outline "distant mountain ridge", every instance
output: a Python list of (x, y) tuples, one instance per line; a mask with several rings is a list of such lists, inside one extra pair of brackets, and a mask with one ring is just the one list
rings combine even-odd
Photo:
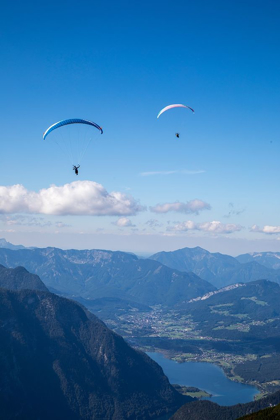
[(13, 250), (24, 249), (26, 248), (22, 245), (14, 245), (11, 243), (7, 242), (5, 238), (0, 238), (0, 248), (4, 248)]
[(240, 255), (235, 258), (241, 263), (246, 263), (254, 261), (268, 268), (278, 270), (280, 269), (280, 252), (252, 252), (254, 253), (249, 253)]
[(38, 274), (44, 283), (52, 289), (71, 296), (79, 296), (85, 299), (94, 299), (108, 297), (120, 298), (125, 300), (138, 302), (147, 305), (161, 304), (166, 305), (173, 305), (184, 300), (193, 298), (214, 290), (216, 288), (206, 281), (201, 279), (193, 273), (182, 273), (150, 259), (138, 259), (135, 255), (117, 251), (93, 250), (63, 250), (55, 248), (41, 248), (13, 250), (0, 248), (0, 264), (10, 267), (24, 266), (29, 271)]
[(201, 278), (206, 280), (218, 288), (224, 287), (228, 285), (243, 282), (247, 282), (264, 279), (280, 283), (280, 271), (263, 265), (251, 256), (246, 255), (246, 257), (242, 256), (235, 258), (228, 255), (217, 253), (211, 253), (199, 247), (194, 248), (185, 248), (169, 252), (159, 252), (149, 257), (152, 259), (158, 261), (171, 268), (186, 272), (192, 271)]

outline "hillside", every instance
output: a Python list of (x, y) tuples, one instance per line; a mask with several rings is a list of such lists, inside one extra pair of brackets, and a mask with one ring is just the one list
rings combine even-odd
[(280, 288), (278, 284), (264, 280), (260, 280), (254, 282), (239, 284), (238, 287), (222, 290), (208, 297), (207, 295), (200, 300), (196, 300), (192, 302), (180, 305), (181, 312), (190, 315), (195, 323), (198, 323), (197, 327), (205, 335), (221, 339), (238, 340), (275, 337), (277, 338), (280, 334), (280, 309), (279, 305), (280, 295)]
[(278, 405), (274, 407), (270, 407), (252, 414), (246, 415), (246, 416), (239, 419), (240, 420), (280, 420), (280, 404), (278, 404)]
[(142, 420), (156, 418), (178, 408), (186, 399), (175, 391), (164, 375), (161, 368), (143, 353), (133, 350), (122, 338), (111, 331), (97, 318), (72, 301), (46, 292), (26, 290), (19, 292), (0, 289), (0, 338), (1, 342), (0, 363), (1, 374), (0, 381), (1, 392), (0, 397), (0, 417), (7, 420), (16, 418), (41, 419), (105, 419), (116, 420), (132, 418)]
[[(210, 420), (235, 420), (239, 418), (244, 415), (253, 413), (270, 406), (271, 405), (280, 404), (280, 391), (265, 398), (252, 402), (244, 404), (240, 404), (233, 406), (220, 406), (216, 404), (209, 401), (198, 401), (186, 404), (179, 409), (169, 420), (203, 420), (201, 419)], [(258, 419), (260, 418), (252, 416), (252, 419)], [(248, 418), (251, 420), (251, 417)]]

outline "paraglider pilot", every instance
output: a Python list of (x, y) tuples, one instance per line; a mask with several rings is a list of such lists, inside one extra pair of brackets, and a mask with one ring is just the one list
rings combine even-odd
[(77, 165), (73, 165), (73, 169), (76, 175), (78, 175), (78, 170), (80, 167), (80, 165), (75, 166)]
[(180, 133), (175, 133), (175, 135), (178, 139), (180, 137)]

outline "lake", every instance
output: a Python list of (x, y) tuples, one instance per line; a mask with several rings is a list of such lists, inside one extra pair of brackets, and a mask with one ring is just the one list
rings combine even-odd
[(178, 363), (172, 360), (167, 359), (161, 353), (151, 353), (149, 352), (146, 354), (159, 364), (168, 378), (171, 384), (176, 384), (196, 387), (213, 395), (211, 398), (204, 398), (225, 406), (249, 402), (253, 400), (255, 395), (259, 392), (256, 388), (252, 386), (234, 382), (227, 378), (222, 369), (215, 365), (210, 363), (192, 362)]

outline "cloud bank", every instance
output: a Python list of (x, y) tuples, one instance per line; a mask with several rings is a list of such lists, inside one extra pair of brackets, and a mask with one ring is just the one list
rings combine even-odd
[(242, 229), (242, 225), (230, 224), (224, 224), (219, 221), (215, 221), (202, 223), (196, 223), (192, 221), (188, 221), (184, 222), (175, 224), (175, 226), (169, 226), (167, 229), (168, 231), (179, 232), (193, 231), (194, 230), (218, 234), (229, 234), (234, 232), (239, 231)]
[(179, 202), (171, 203), (158, 204), (154, 207), (150, 207), (150, 211), (151, 211), (155, 213), (166, 213), (174, 211), (175, 212), (189, 214), (193, 213), (198, 215), (200, 211), (205, 210), (210, 210), (211, 208), (210, 204), (198, 199), (194, 199), (186, 203)]
[(0, 186), (0, 213), (5, 214), (27, 213), (34, 214), (63, 215), (92, 215), (96, 216), (115, 215), (133, 215), (141, 211), (146, 210), (132, 196), (117, 192), (108, 193), (102, 185), (92, 181), (77, 181), (61, 186), (52, 185), (48, 188), (36, 192), (27, 190), (24, 186), (19, 184), (11, 186)]

